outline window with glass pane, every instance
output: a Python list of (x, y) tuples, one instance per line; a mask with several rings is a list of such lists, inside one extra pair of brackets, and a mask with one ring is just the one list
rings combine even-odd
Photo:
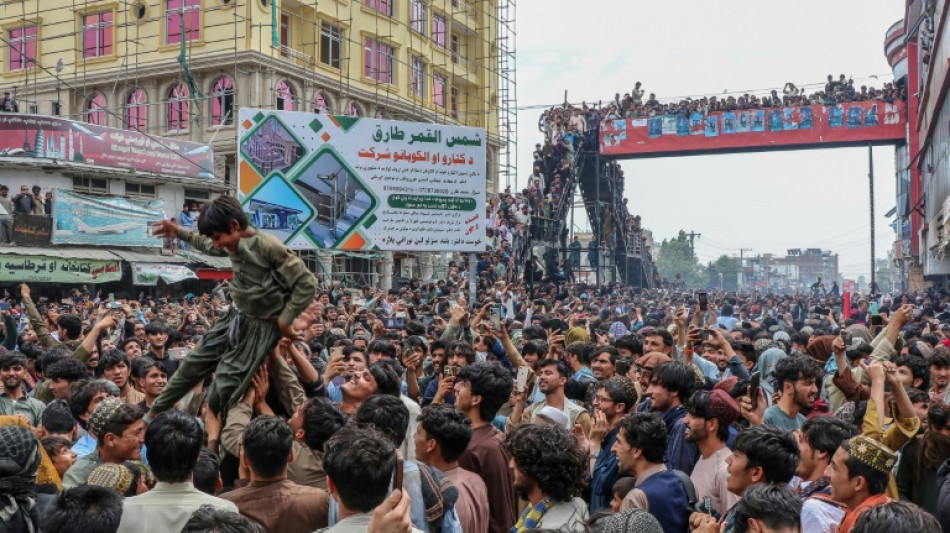
[(85, 112), (85, 121), (88, 123), (98, 125), (104, 125), (106, 113), (105, 111), (106, 105), (106, 101), (104, 95), (97, 93), (87, 100)]
[(107, 56), (113, 54), (113, 13), (111, 10), (102, 12), (83, 15), (82, 41), (83, 45), (82, 53), (84, 58)]
[(200, 36), (200, 0), (166, 0), (166, 44), (176, 44), (181, 43), (183, 34), (186, 41), (198, 40)]
[(36, 51), (37, 25), (12, 29), (8, 32), (9, 48), (9, 70), (19, 70), (27, 68), (35, 64)]
[(410, 25), (411, 29), (424, 35), (426, 30), (426, 4), (421, 0), (411, 0), (410, 5)]
[(187, 87), (181, 83), (172, 87), (168, 94), (168, 99), (166, 103), (166, 115), (168, 130), (173, 131), (187, 130), (189, 119), (189, 92)]
[(227, 77), (220, 77), (214, 84), (212, 88), (211, 115), (211, 125), (228, 125), (233, 124), (234, 106), (234, 85), (232, 80)]
[(276, 90), (276, 97), (277, 99), (276, 106), (278, 110), (290, 111), (294, 111), (294, 94), (292, 89), (288, 83), (284, 81), (278, 83)]
[(426, 65), (422, 59), (418, 57), (412, 57), (411, 62), (411, 90), (413, 95), (421, 98), (425, 98)]
[(130, 92), (126, 101), (126, 127), (131, 130), (142, 131), (146, 131), (146, 115), (147, 117), (146, 96), (144, 90), (137, 88)]
[(450, 90), (450, 105), (449, 107), (452, 118), (458, 119), (458, 105), (459, 93), (458, 88), (453, 86)]
[(289, 15), (281, 12), (280, 19), (280, 33), (281, 55), (284, 57), (288, 57), (290, 25)]
[(320, 62), (334, 68), (340, 68), (341, 56), (341, 52), (342, 32), (340, 28), (327, 22), (321, 22), (320, 53)]
[(444, 15), (433, 13), (432, 18), (432, 41), (437, 45), (444, 48), (446, 45), (446, 18)]
[(394, 0), (365, 0), (365, 5), (372, 9), (388, 16), (392, 16), (393, 12)]
[(446, 103), (446, 77), (437, 73), (433, 75), (433, 102), (436, 106), (445, 108)]
[(385, 44), (373, 39), (366, 39), (364, 51), (364, 75), (379, 82), (393, 84), (393, 47)]
[(326, 99), (324, 95), (318, 92), (314, 95), (313, 106), (313, 113), (325, 114), (329, 114), (329, 106)]

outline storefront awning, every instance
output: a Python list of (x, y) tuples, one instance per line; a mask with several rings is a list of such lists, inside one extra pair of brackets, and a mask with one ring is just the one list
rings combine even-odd
[(167, 263), (133, 262), (131, 266), (134, 285), (145, 286), (156, 286), (160, 278), (166, 283), (169, 284), (175, 283), (189, 279), (198, 279), (197, 274), (184, 265)]
[(191, 262), (199, 263), (212, 269), (231, 270), (232, 266), (229, 257), (225, 256), (218, 256), (206, 254), (195, 250), (176, 250), (176, 254), (187, 259)]
[(147, 251), (143, 251), (128, 249), (113, 248), (109, 251), (116, 256), (130, 263), (147, 263), (178, 264), (183, 265), (190, 262), (188, 259), (177, 255), (161, 253), (158, 249)]
[(62, 283), (100, 283), (120, 281), (122, 277), (121, 260), (114, 255), (104, 250), (70, 247), (45, 248), (17, 246), (2, 250), (0, 254), (0, 282), (39, 282)]
[(43, 247), (14, 246), (3, 250), (1, 254), (8, 255), (43, 256), (64, 259), (114, 260), (116, 256), (108, 250), (84, 247), (71, 247), (67, 246)]
[(199, 280), (231, 280), (233, 277), (233, 272), (230, 270), (226, 270), (204, 269), (200, 268), (195, 270)]

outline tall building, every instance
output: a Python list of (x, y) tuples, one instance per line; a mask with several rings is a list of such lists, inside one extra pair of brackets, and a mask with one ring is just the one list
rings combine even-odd
[(788, 249), (786, 257), (777, 257), (771, 254), (765, 254), (741, 259), (740, 267), (741, 273), (740, 286), (749, 289), (784, 291), (807, 291), (820, 277), (826, 288), (830, 288), (832, 283), (839, 280), (839, 255), (830, 251), (817, 248)]
[[(0, 28), (3, 45), (0, 86), (16, 96), (21, 113), (52, 115), (169, 138), (210, 144), (215, 153), (213, 179), (167, 181), (124, 173), (97, 177), (96, 188), (78, 187), (86, 192), (163, 198), (168, 213), (176, 213), (184, 201), (203, 201), (236, 188), (236, 117), (239, 106), (466, 125), (487, 129), (487, 191), (493, 191), (514, 172), (516, 130), (514, 60), (514, 0), (125, 0), (117, 1), (35, 0), (6, 0), (0, 4)], [(31, 150), (63, 150), (62, 141), (37, 139)]]
[(950, 108), (947, 104), (947, 89), (950, 84), (950, 50), (945, 39), (950, 38), (950, 31), (946, 24), (950, 8), (945, 3), (932, 0), (906, 0), (904, 19), (891, 26), (885, 38), (885, 53), (894, 71), (895, 83), (905, 83), (908, 97), (908, 130), (906, 147), (898, 147), (896, 177), (897, 195), (894, 258), (905, 290), (921, 290), (929, 286), (944, 287), (950, 279), (950, 165), (945, 155), (950, 148)]

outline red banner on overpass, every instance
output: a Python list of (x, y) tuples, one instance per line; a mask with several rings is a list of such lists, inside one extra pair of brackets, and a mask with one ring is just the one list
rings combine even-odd
[(600, 129), (601, 154), (619, 156), (671, 155), (676, 152), (739, 151), (747, 149), (811, 147), (824, 144), (854, 144), (868, 142), (899, 142), (905, 140), (905, 102), (864, 101), (837, 105), (820, 105), (712, 112), (707, 114), (671, 115), (605, 121)]

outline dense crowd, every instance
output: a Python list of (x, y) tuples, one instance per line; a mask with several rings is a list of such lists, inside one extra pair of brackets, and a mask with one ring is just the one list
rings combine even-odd
[(640, 82), (636, 82), (632, 90), (624, 94), (616, 93), (613, 100), (592, 105), (585, 103), (579, 107), (568, 104), (556, 106), (544, 111), (539, 120), (539, 128), (553, 147), (562, 147), (565, 138), (570, 139), (569, 145), (576, 146), (575, 138), (584, 138), (589, 146), (597, 141), (596, 133), (602, 121), (629, 118), (640, 118), (667, 115), (703, 114), (719, 111), (731, 111), (809, 105), (832, 105), (865, 101), (877, 101), (889, 103), (899, 100), (906, 100), (906, 87), (887, 81), (881, 90), (864, 85), (856, 88), (853, 80), (842, 74), (836, 79), (830, 73), (823, 88), (810, 92), (790, 82), (786, 83), (782, 90), (772, 89), (768, 94), (759, 96), (751, 93), (739, 95), (713, 95), (660, 102), (655, 93), (646, 93)]
[[(554, 531), (717, 532), (776, 531), (841, 532), (913, 531), (936, 533), (950, 524), (950, 297), (944, 293), (862, 296), (814, 291), (806, 295), (743, 294), (540, 281), (532, 295), (521, 277), (509, 283), (479, 265), (457, 264), (446, 279), (413, 282), (388, 291), (320, 286), (299, 260), (276, 240), (247, 226), (239, 205), (228, 197), (203, 206), (196, 233), (165, 220), (156, 231), (207, 252), (228, 251), (234, 264), (234, 279), (205, 295), (166, 299), (106, 298), (77, 287), (66, 300), (43, 298), (43, 288), (24, 284), (3, 299), (0, 362), (0, 530), (18, 532), (274, 531), (279, 532), (502, 532)], [(482, 279), (473, 301), (465, 289), (469, 275)]]

